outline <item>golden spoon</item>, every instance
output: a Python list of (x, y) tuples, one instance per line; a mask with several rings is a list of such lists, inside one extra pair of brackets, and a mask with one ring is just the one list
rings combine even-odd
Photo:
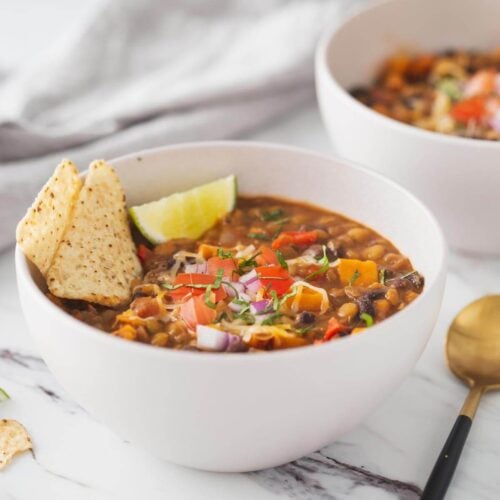
[(500, 295), (490, 295), (482, 298), (470, 304), (460, 311), (449, 328), (446, 345), (446, 355), (449, 367), (454, 374), (470, 386), (470, 390), (459, 415), (438, 458), (426, 485), (421, 500), (438, 500), (444, 498), (445, 494), (450, 483), (482, 395), (488, 390), (500, 388)]

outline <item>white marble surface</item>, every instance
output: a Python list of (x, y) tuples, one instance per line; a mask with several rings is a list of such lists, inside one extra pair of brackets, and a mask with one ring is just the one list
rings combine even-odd
[[(452, 425), (467, 390), (448, 371), (443, 360), (443, 342), (448, 324), (460, 307), (482, 294), (500, 291), (500, 259), (480, 259), (452, 254), (445, 298), (437, 326), (426, 350), (413, 373), (385, 404), (362, 425), (339, 441), (315, 454), (283, 467), (251, 474), (226, 475), (192, 471), (160, 461), (127, 444), (77, 406), (59, 386), (39, 357), (22, 316), (16, 290), (12, 252), (0, 254), (0, 383), (13, 398), (0, 406), (0, 418), (15, 418), (24, 423), (32, 435), (35, 448), (34, 454), (24, 453), (0, 475), (0, 500), (125, 499), (131, 498), (187, 500), (210, 499), (225, 500), (266, 499), (328, 500), (348, 498), (374, 500), (395, 498), (412, 499), (416, 498)], [(490, 393), (484, 399), (471, 432), (448, 497), (455, 500), (496, 499), (500, 497), (500, 395)], [(269, 127), (248, 136), (254, 139), (294, 144), (327, 153), (331, 150), (314, 105), (297, 111)]]

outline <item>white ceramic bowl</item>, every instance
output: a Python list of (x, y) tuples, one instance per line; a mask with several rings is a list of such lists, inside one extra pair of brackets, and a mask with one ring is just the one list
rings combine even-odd
[(201, 143), (162, 148), (127, 156), (111, 162), (121, 177), (130, 204), (141, 203), (233, 173), (237, 174), (240, 190), (248, 194), (274, 194), (312, 202), (340, 212), (365, 223), (393, 241), (426, 277), (424, 293), (404, 310), (362, 335), (317, 346), (259, 354), (216, 354), (168, 350), (115, 338), (74, 319), (49, 301), (37, 284), (38, 278), (18, 247), (16, 257), (19, 294), (29, 327), (46, 362), (60, 383), (77, 402), (124, 438), (166, 460), (197, 468), (218, 471), (248, 471), (279, 465), (318, 449), (331, 442), (366, 418), (414, 366), (430, 335), (440, 307), (445, 276), (445, 243), (435, 219), (417, 199), (391, 181), (347, 162), (287, 147), (247, 143)]
[(358, 85), (370, 83), (383, 60), (401, 49), (429, 51), (455, 48), (492, 49), (500, 44), (500, 2), (493, 0), (391, 0), (372, 4), (325, 35), (318, 48), (316, 58), (316, 78), (318, 99), (324, 122), (339, 155), (362, 163), (388, 176), (413, 192), (431, 208), (440, 222), (451, 245), (469, 252), (500, 254), (500, 232), (496, 229), (500, 205), (500, 143), (454, 137), (426, 131), (401, 123), (377, 113), (352, 98), (346, 90)]

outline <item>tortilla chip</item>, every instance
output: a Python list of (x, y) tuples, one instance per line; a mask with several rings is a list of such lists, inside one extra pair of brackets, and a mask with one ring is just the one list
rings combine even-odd
[(38, 268), (44, 276), (46, 276), (69, 222), (74, 204), (82, 185), (76, 166), (70, 160), (63, 160), (37, 196), (33, 204), (28, 210), (24, 218), (19, 222), (16, 232), (17, 242), (25, 254)]
[(32, 443), (28, 433), (22, 424), (21, 424), (15, 420), (3, 419), (0, 422), (0, 470), (10, 463), (16, 454), (32, 449)]
[(129, 301), (131, 297), (131, 284), (134, 279), (140, 276), (141, 268), (131, 235), (125, 203), (125, 196), (119, 179), (113, 168), (101, 160), (92, 163), (74, 209), (71, 222), (60, 245), (47, 276), (47, 283), (50, 291), (57, 297), (71, 299), (78, 299), (113, 307)]

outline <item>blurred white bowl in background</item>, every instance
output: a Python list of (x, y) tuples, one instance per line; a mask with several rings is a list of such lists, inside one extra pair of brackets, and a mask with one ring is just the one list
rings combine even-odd
[(419, 51), (433, 51), (453, 48), (490, 50), (500, 45), (500, 2), (492, 0), (390, 0), (370, 5), (325, 35), (318, 47), (316, 57), (316, 81), (319, 104), (323, 119), (338, 154), (361, 163), (390, 177), (414, 193), (434, 211), (451, 245), (458, 249), (478, 253), (500, 254), (500, 233), (497, 222), (500, 212), (500, 142), (494, 142), (449, 136), (423, 130), (386, 117), (361, 104), (347, 93), (352, 87), (371, 82), (384, 59), (403, 49)]

